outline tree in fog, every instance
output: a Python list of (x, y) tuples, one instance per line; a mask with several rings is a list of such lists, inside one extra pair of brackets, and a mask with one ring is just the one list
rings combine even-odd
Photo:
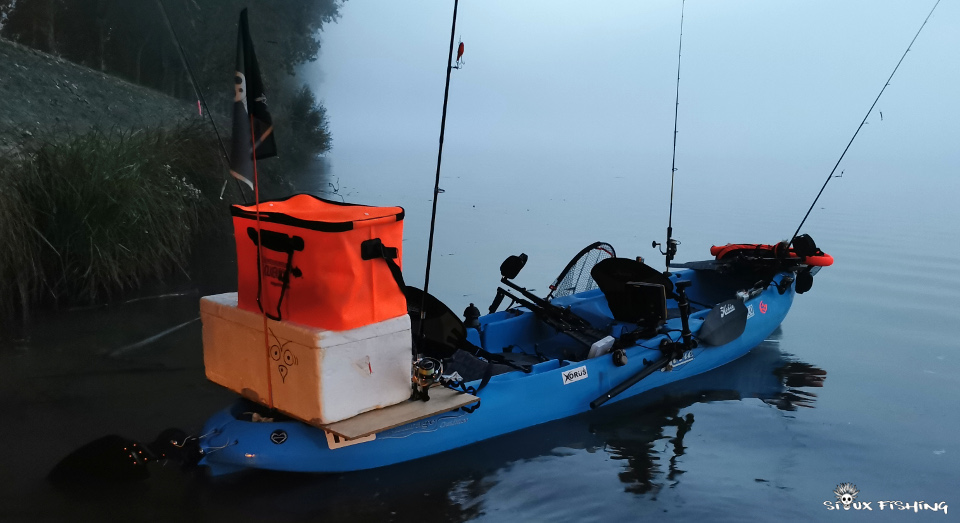
[[(0, 0), (0, 36), (160, 91), (172, 96), (191, 100), (195, 98), (193, 87), (156, 0)], [(318, 104), (308, 87), (300, 85), (293, 76), (298, 66), (316, 59), (321, 45), (320, 34), (325, 24), (337, 20), (341, 0), (298, 0), (279, 2), (255, 1), (250, 7), (251, 30), (279, 137), (279, 155), (284, 169), (301, 168), (314, 157), (328, 150), (331, 143), (323, 106)], [(196, 77), (196, 81), (214, 112), (230, 114), (239, 12), (250, 0), (162, 0)]]

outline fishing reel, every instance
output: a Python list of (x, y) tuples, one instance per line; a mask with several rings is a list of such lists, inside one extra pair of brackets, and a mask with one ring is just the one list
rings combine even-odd
[(442, 374), (442, 363), (437, 359), (428, 357), (424, 357), (413, 363), (411, 400), (429, 401), (429, 396), (428, 392), (429, 388), (439, 381)]
[(666, 242), (666, 252), (662, 248), (663, 244), (653, 240), (651, 246), (659, 250), (662, 255), (666, 256), (668, 266), (676, 256), (677, 252), (677, 247), (680, 243), (680, 241), (672, 238), (672, 227), (668, 232), (668, 238)]

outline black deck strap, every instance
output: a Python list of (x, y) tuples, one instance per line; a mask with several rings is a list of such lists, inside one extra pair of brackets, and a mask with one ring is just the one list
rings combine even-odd
[(487, 365), (480, 383), (476, 390), (478, 392), (487, 386), (493, 374), (493, 370), (494, 364), (488, 361)]
[(276, 321), (282, 321), (281, 307), (284, 296), (289, 284), (289, 279), (293, 266), (292, 260), (295, 251), (301, 251), (305, 248), (304, 240), (299, 236), (290, 236), (280, 232), (265, 230), (258, 231), (252, 227), (247, 227), (247, 234), (255, 246), (262, 247), (271, 250), (287, 254), (287, 260), (285, 269), (281, 278), (281, 289), (276, 308), (276, 315), (272, 315), (264, 309), (261, 299), (262, 295), (262, 271), (260, 249), (257, 249), (257, 266), (258, 286), (257, 301), (259, 309), (269, 318)]
[(363, 241), (360, 246), (361, 256), (362, 260), (369, 260), (381, 258), (386, 262), (394, 279), (398, 286), (401, 293), (405, 292), (406, 286), (404, 282), (401, 269), (394, 259), (399, 256), (398, 248), (385, 246), (380, 238), (375, 238)]
[(488, 363), (504, 365), (528, 374), (532, 371), (532, 367), (528, 365), (522, 365), (512, 362), (501, 354), (492, 353), (472, 343), (468, 340), (462, 340), (460, 349), (470, 353), (476, 357), (485, 359)]
[[(489, 363), (480, 384), (477, 388), (470, 386), (466, 386), (464, 380), (458, 380), (441, 378), (441, 385), (452, 390), (462, 393), (474, 395), (481, 389), (485, 387), (489, 381), (492, 375), (492, 364)], [(476, 404), (460, 407), (461, 410), (467, 413), (472, 413), (480, 407), (481, 400), (478, 396)]]

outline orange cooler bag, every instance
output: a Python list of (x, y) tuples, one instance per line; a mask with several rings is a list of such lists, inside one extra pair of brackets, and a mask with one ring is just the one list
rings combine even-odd
[(404, 211), (401, 207), (374, 207), (329, 201), (305, 194), (299, 194), (288, 198), (260, 203), (258, 232), (256, 205), (231, 207), (236, 239), (238, 271), (238, 307), (264, 313), (272, 319), (288, 321), (334, 331), (348, 330), (404, 315), (407, 311), (401, 272), (402, 226)]

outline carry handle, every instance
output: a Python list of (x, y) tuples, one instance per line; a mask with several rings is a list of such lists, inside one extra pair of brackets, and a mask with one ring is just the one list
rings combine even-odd
[(406, 287), (403, 279), (402, 272), (398, 264), (393, 260), (399, 256), (399, 252), (398, 248), (385, 246), (380, 238), (375, 238), (363, 241), (360, 245), (361, 260), (369, 260), (381, 258), (387, 263), (393, 277), (399, 288), (402, 295)]
[[(284, 233), (266, 230), (261, 230), (259, 236), (262, 240), (262, 244), (264, 248), (279, 252), (289, 253), (293, 251), (302, 251), (304, 248), (304, 240), (298, 236), (289, 236)], [(248, 236), (254, 244), (258, 246), (258, 238), (257, 229), (248, 226), (247, 231)]]
[(281, 279), (281, 289), (276, 308), (275, 316), (265, 310), (262, 303), (262, 271), (260, 250), (257, 249), (257, 266), (258, 285), (257, 300), (258, 306), (262, 313), (272, 320), (282, 321), (281, 308), (282, 302), (288, 287), (290, 274), (293, 268), (292, 259), (295, 251), (302, 251), (304, 247), (304, 240), (298, 236), (292, 236), (279, 232), (263, 230), (258, 231), (252, 227), (247, 227), (248, 236), (254, 244), (259, 247), (258, 236), (264, 248), (278, 252), (287, 253), (287, 263)]

